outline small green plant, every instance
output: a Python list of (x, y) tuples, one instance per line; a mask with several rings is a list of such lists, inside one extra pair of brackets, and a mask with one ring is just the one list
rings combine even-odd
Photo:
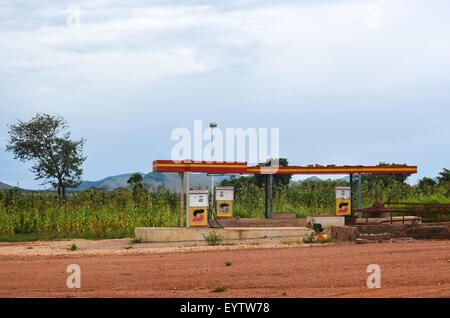
[(126, 246), (125, 249), (129, 249), (133, 248), (131, 245), (130, 246)]
[(72, 246), (68, 249), (71, 251), (75, 251), (79, 248), (75, 245), (77, 244), (72, 244)]
[(225, 261), (225, 265), (227, 266), (231, 266), (232, 264), (232, 262), (230, 261)]
[(141, 240), (136, 238), (131, 241), (132, 244), (136, 244), (141, 243)]
[(213, 290), (213, 292), (224, 292), (228, 289), (223, 286), (216, 286)]
[(309, 244), (310, 243), (315, 243), (316, 241), (316, 236), (315, 232), (311, 232), (309, 236), (308, 237), (303, 239), (302, 242), (305, 243)]
[(237, 244), (235, 243), (223, 243), (220, 245), (227, 246), (234, 246)]
[(27, 249), (33, 249), (33, 247), (32, 246), (28, 246)]
[(280, 241), (280, 244), (289, 245), (293, 244), (292, 243), (292, 241)]
[(222, 236), (218, 234), (214, 231), (210, 231), (208, 235), (203, 234), (204, 239), (210, 247), (211, 246), (216, 246), (220, 245), (223, 240), (223, 236)]

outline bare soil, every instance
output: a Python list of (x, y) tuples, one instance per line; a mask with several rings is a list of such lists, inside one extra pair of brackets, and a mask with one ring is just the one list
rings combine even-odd
[[(387, 242), (361, 245), (352, 243), (312, 244), (298, 244), (293, 238), (257, 240), (229, 243), (234, 245), (210, 247), (200, 243), (187, 242), (167, 244), (132, 244), (130, 239), (96, 241), (77, 240), (52, 242), (0, 243), (0, 297), (227, 297), (450, 297), (450, 241)], [(81, 269), (81, 289), (69, 289), (66, 285), (67, 274), (66, 269), (69, 264), (78, 264)], [(369, 289), (365, 283), (369, 275), (366, 271), (368, 264), (378, 264), (381, 268), (381, 289)], [(227, 287), (226, 292), (216, 293), (212, 291), (217, 286)], [(75, 243), (79, 249), (73, 252), (67, 249)], [(232, 266), (226, 266), (224, 261), (232, 261)]]

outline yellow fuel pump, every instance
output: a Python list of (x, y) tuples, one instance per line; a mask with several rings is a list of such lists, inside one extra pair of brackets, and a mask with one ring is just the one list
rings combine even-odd
[(215, 190), (216, 208), (216, 215), (219, 217), (232, 217), (232, 210), (234, 198), (234, 188), (232, 187), (216, 186)]
[(335, 188), (336, 194), (336, 215), (341, 216), (346, 216), (351, 215), (351, 192), (350, 187), (337, 187)]

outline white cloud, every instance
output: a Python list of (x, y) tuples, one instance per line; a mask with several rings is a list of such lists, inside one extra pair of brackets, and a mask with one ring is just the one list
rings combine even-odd
[[(287, 93), (302, 85), (304, 92), (316, 93), (324, 90), (347, 91), (384, 86), (388, 87), (394, 83), (408, 83), (420, 80), (420, 73), (441, 72), (443, 65), (435, 66), (434, 60), (445, 62), (450, 50), (444, 29), (441, 33), (434, 31), (432, 38), (427, 33), (401, 38), (402, 45), (398, 45), (398, 29), (418, 16), (422, 8), (411, 6), (409, 11), (399, 10), (390, 2), (380, 2), (375, 5), (382, 9), (386, 21), (384, 31), (392, 33), (389, 37), (366, 28), (367, 3), (343, 2), (332, 3), (327, 6), (275, 5), (252, 8), (240, 8), (225, 11), (213, 5), (179, 5), (130, 8), (111, 6), (91, 6), (84, 2), (79, 5), (83, 9), (81, 29), (67, 28), (64, 22), (64, 7), (40, 9), (38, 15), (40, 23), (61, 13), (61, 25), (37, 25), (33, 30), (4, 30), (0, 43), (2, 49), (0, 66), (8, 75), (21, 74), (37, 77), (54, 73), (56, 78), (68, 78), (79, 85), (86, 83), (86, 75), (91, 80), (143, 80), (154, 81), (165, 77), (189, 75), (208, 72), (215, 70), (246, 67), (252, 76), (260, 80), (270, 77), (280, 78), (277, 89), (282, 85)], [(432, 52), (433, 60), (425, 59)], [(332, 81), (336, 86), (325, 85)], [(409, 46), (416, 49), (405, 51)], [(416, 64), (412, 70), (410, 64)]]
[[(436, 149), (445, 149), (445, 141), (434, 136), (448, 136), (448, 87), (450, 83), (450, 43), (448, 39), (449, 21), (446, 15), (449, 4), (443, 0), (430, 3), (416, 0), (320, 1), (154, 1), (134, 0), (126, 3), (116, 0), (92, 1), (88, 0), (74, 1), (81, 9), (81, 27), (77, 29), (66, 27), (67, 3), (48, 1), (5, 1), (0, 8), (0, 124), (27, 117), (35, 111), (63, 112), (71, 122), (78, 122), (78, 132), (100, 146), (109, 142), (108, 135), (116, 133), (112, 127), (134, 128), (137, 122), (146, 127), (139, 134), (156, 131), (161, 135), (173, 125), (184, 125), (194, 118), (212, 117), (233, 127), (237, 125), (279, 127), (286, 151), (294, 164), (321, 163), (330, 160), (344, 164), (357, 163), (375, 163), (386, 158), (403, 159), (406, 155), (403, 146), (408, 144), (408, 161), (414, 164), (419, 157), (428, 156), (440, 169), (449, 154), (433, 155)], [(380, 28), (368, 28), (369, 4), (380, 8)], [(348, 151), (341, 153), (337, 148), (346, 136), (353, 136), (357, 154)], [(96, 157), (116, 157), (115, 144)], [(441, 118), (439, 134), (431, 125), (420, 126), (424, 122), (430, 123), (435, 118)], [(141, 136), (136, 132), (128, 131), (121, 144)], [(425, 144), (421, 135), (435, 141), (424, 151)], [(90, 160), (97, 169), (112, 169)], [(147, 159), (153, 155), (154, 148), (146, 151)], [(88, 156), (95, 158), (97, 149), (93, 148)]]

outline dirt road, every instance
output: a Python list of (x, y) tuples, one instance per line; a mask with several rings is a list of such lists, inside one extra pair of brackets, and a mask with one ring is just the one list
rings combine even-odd
[[(24, 256), (0, 255), (0, 297), (450, 297), (450, 241), (416, 241), (359, 245), (355, 244), (305, 245), (293, 244), (285, 248), (264, 248), (213, 250), (155, 253), (136, 255), (72, 255)], [(66, 269), (69, 264), (78, 264), (81, 269), (81, 289), (68, 289), (66, 285), (67, 274)], [(368, 264), (378, 264), (381, 268), (381, 289), (367, 289), (366, 280), (369, 275), (366, 271)], [(211, 292), (217, 286), (225, 286), (227, 290), (221, 293)], [(226, 266), (224, 261), (232, 261), (232, 266)]]

